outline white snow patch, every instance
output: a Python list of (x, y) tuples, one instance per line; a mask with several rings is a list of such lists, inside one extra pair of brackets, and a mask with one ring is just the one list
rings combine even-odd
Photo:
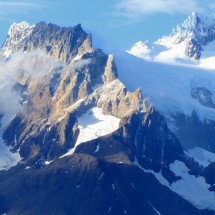
[(45, 161), (45, 165), (48, 165), (52, 163), (53, 161), (54, 160), (50, 161)]
[(100, 144), (98, 143), (95, 151), (93, 152), (96, 153), (98, 152), (100, 148)]
[(144, 42), (140, 41), (138, 42), (129, 50), (127, 52), (142, 59), (147, 60), (172, 64), (179, 64), (198, 65), (198, 62), (190, 59), (185, 55), (186, 45), (187, 47), (187, 43), (186, 41), (180, 42), (182, 43), (177, 43), (177, 35), (173, 36), (166, 36), (153, 43), (151, 43), (148, 41)]
[(207, 184), (204, 178), (199, 176), (200, 177), (196, 177), (194, 176), (189, 174), (189, 170), (182, 161), (175, 161), (174, 163), (170, 165), (170, 169), (176, 176), (180, 176), (182, 179), (175, 182), (170, 185), (168, 181), (162, 176), (161, 172), (157, 173), (151, 170), (146, 170), (141, 167), (138, 163), (134, 162), (134, 164), (144, 171), (144, 172), (153, 174), (160, 183), (176, 193), (188, 201), (196, 207), (202, 210), (203, 209), (208, 209), (214, 211), (215, 211), (215, 193), (208, 190), (210, 186), (211, 185)]
[(115, 185), (113, 183), (112, 186), (113, 190), (115, 190)]
[(214, 70), (215, 68), (215, 41), (213, 41), (209, 43), (205, 46), (203, 46), (203, 51), (202, 51), (200, 60), (199, 65), (200, 67), (209, 69)]
[(153, 58), (149, 55), (151, 55), (151, 51), (147, 43), (148, 42), (144, 42), (140, 41), (136, 43), (131, 49), (132, 50), (126, 51), (129, 53), (139, 57), (147, 60), (151, 60)]
[(104, 173), (103, 171), (98, 179), (99, 180), (101, 180), (104, 174)]
[(184, 163), (179, 161), (175, 161), (174, 163), (170, 165), (170, 169), (174, 172), (176, 176), (179, 176), (183, 178), (172, 184), (171, 189), (190, 202), (195, 206), (200, 209), (209, 209), (215, 211), (215, 203), (214, 205), (215, 199), (215, 193), (211, 192), (208, 190), (210, 186), (211, 185), (207, 184), (204, 178), (199, 176), (200, 177), (196, 177), (194, 176), (189, 174), (189, 170), (185, 165)]
[(153, 206), (151, 202), (148, 201), (148, 202), (154, 211), (159, 215), (161, 215), (161, 213)]
[(211, 163), (215, 162), (215, 154), (208, 151), (204, 149), (197, 147), (196, 147), (192, 149), (187, 152), (187, 154), (194, 158), (199, 164), (205, 167), (206, 167)]
[(186, 40), (180, 43), (174, 43), (174, 38), (170, 37), (163, 37), (163, 38), (154, 43), (150, 45), (148, 41), (147, 42), (143, 42), (139, 41), (129, 50), (127, 52), (142, 59), (157, 62), (161, 62), (171, 64), (177, 64), (181, 65), (194, 66), (205, 69), (211, 70), (215, 70), (215, 41), (213, 41), (209, 43), (205, 46), (203, 46), (203, 50), (201, 53), (201, 57), (199, 61), (188, 58), (185, 54), (185, 51), (187, 46), (187, 42)]
[(103, 114), (102, 109), (95, 107), (97, 108), (93, 108), (90, 110), (85, 114), (78, 119), (80, 133), (76, 143), (75, 147), (73, 148), (64, 155), (62, 157), (73, 154), (78, 145), (84, 142), (85, 142), (96, 139), (99, 137), (104, 136), (113, 132), (119, 128), (119, 125), (120, 119), (110, 115), (107, 115)]
[(72, 61), (74, 62), (80, 60), (82, 57), (82, 55), (77, 55)]

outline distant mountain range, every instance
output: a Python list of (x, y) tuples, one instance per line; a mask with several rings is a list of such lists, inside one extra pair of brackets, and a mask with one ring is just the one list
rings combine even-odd
[(204, 16), (196, 13), (192, 13), (182, 24), (177, 26), (172, 32), (169, 36), (164, 36), (160, 39), (152, 43), (148, 41), (144, 42), (140, 41), (135, 44), (128, 52), (134, 55), (147, 60), (151, 60), (161, 62), (197, 65), (203, 68), (211, 69), (215, 68), (214, 58), (215, 54), (214, 50), (215, 44), (215, 18), (212, 16)]
[(215, 38), (215, 20), (211, 17), (204, 17), (194, 13), (168, 37), (164, 37), (153, 44), (140, 42), (134, 45), (129, 52), (116, 52), (108, 54), (92, 46), (92, 35), (85, 32), (80, 25), (67, 28), (41, 22), (31, 26), (25, 22), (12, 25), (0, 52), (1, 59), (0, 76), (0, 135), (0, 214), (15, 215), (49, 214), (54, 215), (105, 215), (124, 215), (213, 215), (215, 211), (215, 115), (215, 89), (213, 67), (213, 45)]

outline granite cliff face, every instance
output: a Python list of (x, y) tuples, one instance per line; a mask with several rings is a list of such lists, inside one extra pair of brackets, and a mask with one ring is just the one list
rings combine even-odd
[[(206, 167), (185, 152), (180, 142), (168, 127), (165, 119), (150, 103), (143, 95), (142, 89), (138, 88), (132, 92), (128, 91), (118, 76), (114, 55), (107, 55), (102, 50), (93, 48), (91, 35), (86, 33), (80, 26), (65, 28), (42, 22), (30, 27), (27, 23), (15, 24), (10, 28), (8, 36), (1, 50), (1, 56), (5, 61), (5, 65), (14, 63), (13, 71), (18, 75), (14, 76), (11, 89), (19, 99), (19, 109), (13, 112), (10, 123), (5, 125), (2, 119), (1, 126), (2, 136), (5, 144), (10, 147), (12, 152), (20, 153), (20, 162), (9, 170), (0, 172), (0, 213), (13, 214), (93, 214), (145, 214), (149, 215), (162, 214), (199, 214), (212, 215), (215, 208), (211, 203), (214, 199), (213, 188), (213, 162)], [(196, 177), (199, 181), (203, 176), (206, 181), (200, 189), (209, 188), (203, 191), (209, 196), (208, 204), (197, 200), (184, 193), (183, 184), (181, 190), (176, 189), (181, 182), (186, 181), (187, 177)], [(205, 105), (213, 105), (210, 92), (196, 87), (191, 95)], [(186, 177), (178, 173), (174, 167), (180, 164), (185, 168)], [(0, 110), (3, 116), (9, 112)], [(25, 64), (27, 58), (29, 63)], [(203, 100), (202, 93), (205, 95)]]

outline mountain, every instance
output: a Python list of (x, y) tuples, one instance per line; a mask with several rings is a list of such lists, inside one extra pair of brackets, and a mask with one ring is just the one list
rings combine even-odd
[[(179, 66), (146, 61), (126, 53), (117, 52), (108, 54), (92, 46), (92, 35), (84, 31), (80, 25), (67, 28), (41, 22), (32, 26), (23, 22), (11, 26), (6, 40), (1, 49), (0, 87), (2, 96), (0, 96), (1, 136), (0, 147), (2, 155), (0, 165), (0, 214), (16, 215), (53, 214), (99, 214), (125, 214), (134, 215), (143, 214), (152, 215), (161, 214), (170, 215), (175, 214), (210, 215), (214, 214), (215, 189), (214, 184), (215, 149), (213, 141), (214, 129), (214, 110), (212, 73), (192, 67)], [(197, 72), (199, 79), (195, 79)]]
[(214, 57), (215, 25), (215, 18), (212, 16), (205, 16), (196, 13), (192, 13), (182, 24), (177, 26), (172, 32), (169, 36), (165, 36), (155, 42), (151, 43), (148, 41), (144, 42), (140, 41), (135, 44), (128, 52), (134, 55), (147, 60), (151, 60), (161, 62), (175, 63), (193, 65), (197, 65), (203, 68), (211, 69), (215, 69), (214, 61)]
[[(210, 71), (214, 69), (214, 39), (215, 20), (213, 17), (192, 13), (193, 14), (174, 30), (170, 36), (165, 36), (152, 44), (139, 42), (133, 46), (129, 53), (133, 54), (141, 58), (145, 59), (145, 61), (138, 61), (135, 57), (133, 60), (129, 57), (124, 57), (130, 59), (130, 64), (138, 64), (139, 69), (140, 67), (145, 74), (140, 76), (137, 68), (134, 77), (138, 77), (134, 86), (126, 77), (122, 76), (121, 80), (128, 86), (133, 87), (142, 85), (145, 94), (160, 112), (162, 112), (166, 119), (170, 128), (179, 139), (184, 148), (190, 149), (197, 146), (214, 152), (213, 134), (214, 120), (214, 85), (212, 81), (215, 75)], [(125, 71), (129, 66), (123, 67), (123, 63), (119, 62)], [(151, 71), (148, 74), (147, 70)], [(135, 67), (132, 72), (134, 72)]]

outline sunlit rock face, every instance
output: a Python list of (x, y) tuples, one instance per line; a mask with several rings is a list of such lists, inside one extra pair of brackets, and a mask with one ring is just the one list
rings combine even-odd
[(5, 129), (3, 137), (7, 145), (12, 147), (13, 152), (19, 151), (24, 160), (51, 160), (64, 154), (70, 149), (74, 147), (79, 134), (78, 121), (78, 117), (85, 113), (91, 108), (97, 106), (102, 109), (104, 113), (112, 115), (120, 118), (131, 112), (135, 109), (141, 109), (142, 105), (141, 91), (139, 90), (134, 93), (128, 92), (125, 87), (117, 78), (117, 70), (113, 55), (108, 55), (99, 49), (93, 49), (91, 39), (91, 35), (86, 33), (79, 25), (67, 28), (62, 28), (53, 24), (47, 24), (42, 22), (32, 26), (24, 22), (19, 24), (13, 24), (10, 29), (6, 41), (3, 46), (1, 53), (8, 63), (13, 62), (18, 65), (17, 70), (14, 66), (14, 73), (19, 73), (15, 80), (13, 89), (20, 98), (20, 107), (9, 126)]
[[(93, 48), (91, 35), (85, 32), (80, 25), (67, 28), (42, 22), (32, 26), (24, 22), (11, 26), (6, 40), (1, 51), (1, 66), (5, 69), (0, 69), (0, 88), (8, 99), (0, 95), (0, 113), (2, 141), (1, 146), (6, 145), (10, 155), (18, 154), (20, 158), (6, 167), (0, 165), (1, 170), (9, 170), (0, 172), (0, 213), (13, 214), (91, 214), (96, 215), (111, 214), (152, 215), (156, 214), (179, 215), (183, 214), (204, 215), (212, 215), (214, 210), (214, 191), (213, 155), (212, 150), (210, 156), (212, 160), (203, 161), (196, 158), (195, 151), (187, 151), (186, 141), (181, 143), (181, 136), (184, 131), (181, 127), (194, 129), (197, 122), (197, 117), (194, 113), (191, 120), (186, 116), (185, 126), (179, 119), (175, 122), (182, 133), (174, 132), (170, 130), (166, 121), (167, 117), (158, 112), (151, 102), (146, 92), (148, 78), (142, 82), (138, 72), (139, 81), (135, 81), (136, 69), (142, 69), (141, 64), (132, 63), (131, 76), (128, 72), (126, 67), (122, 72), (122, 67), (117, 65), (115, 56), (111, 54), (106, 54), (102, 50)], [(194, 86), (189, 96), (204, 107), (213, 108), (213, 92), (204, 87)], [(184, 189), (192, 178), (192, 187), (200, 181), (198, 192), (208, 195), (208, 202), (203, 198), (197, 199)], [(132, 92), (121, 80), (126, 76), (135, 85)], [(123, 60), (123, 65), (127, 65), (131, 58)], [(157, 94), (156, 85), (151, 84)], [(154, 71), (148, 70), (148, 74)], [(177, 116), (171, 116), (176, 120)]]

